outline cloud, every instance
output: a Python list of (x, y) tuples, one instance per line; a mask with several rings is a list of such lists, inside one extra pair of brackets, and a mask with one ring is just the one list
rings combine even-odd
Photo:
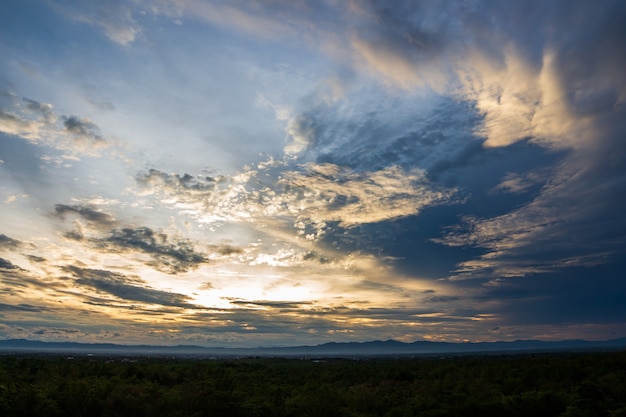
[(487, 253), (477, 259), (459, 264), (459, 277), (476, 277), (521, 276), (533, 273), (552, 271), (556, 269), (577, 266), (591, 266), (611, 261), (623, 255), (626, 241), (622, 232), (626, 227), (613, 193), (620, 189), (619, 195), (626, 190), (626, 184), (617, 182), (609, 189), (602, 187), (607, 181), (614, 181), (614, 176), (603, 172), (597, 167), (581, 172), (578, 165), (564, 163), (551, 180), (531, 202), (502, 215), (490, 218), (466, 217), (464, 225), (450, 228), (443, 238), (434, 240), (452, 246), (474, 246), (488, 249)]
[[(102, 323), (144, 340), (314, 340), (401, 337), (412, 339), (436, 333), (445, 338), (476, 337), (480, 330), (498, 329), (513, 338), (515, 327), (534, 314), (535, 324), (556, 311), (545, 306), (562, 297), (591, 311), (593, 306), (569, 286), (573, 281), (589, 292), (596, 274), (608, 277), (601, 285), (615, 291), (598, 291), (592, 299), (599, 306), (604, 295), (624, 293), (603, 265), (622, 265), (626, 244), (622, 196), (625, 195), (625, 6), (616, 1), (499, 2), (490, 0), (404, 3), (373, 0), (266, 2), (265, 0), (48, 3), (74, 20), (93, 27), (54, 25), (58, 37), (96, 31), (106, 36), (96, 49), (113, 58), (114, 65), (84, 62), (83, 55), (71, 53), (60, 65), (59, 56), (39, 31), (18, 38), (5, 65), (6, 76), (27, 85), (34, 98), (62, 97), (64, 107), (71, 106), (77, 96), (71, 92), (88, 90), (98, 103), (116, 103), (85, 113), (6, 92), (0, 97), (0, 130), (10, 137), (5, 148), (28, 149), (33, 156), (27, 170), (18, 158), (3, 156), (2, 171), (29, 180), (30, 200), (13, 197), (22, 194), (7, 188), (6, 219), (17, 218), (22, 207), (47, 207), (41, 192), (32, 192), (43, 152), (63, 154), (62, 158), (114, 155), (103, 151), (114, 144), (107, 132), (142, 125), (143, 133), (135, 129), (129, 138), (140, 146), (159, 140), (162, 145), (122, 151), (137, 158), (135, 168), (109, 165), (109, 159), (86, 160), (57, 177), (38, 174), (48, 193), (83, 193), (56, 206), (51, 216), (33, 215), (29, 223), (56, 221), (37, 230), (37, 248), (0, 234), (0, 249), (18, 249), (1, 259), (2, 303), (20, 307), (14, 312), (15, 321), (35, 320), (35, 299), (62, 301), (68, 312), (36, 319)], [(233, 169), (225, 176), (198, 167), (227, 165), (220, 150), (244, 149), (237, 158), (250, 165)], [(135, 188), (112, 183), (130, 170), (153, 166), (137, 175)], [(173, 86), (159, 97), (143, 94), (165, 76)], [(180, 108), (180, 93), (191, 86), (203, 97), (201, 106), (188, 95)], [(133, 125), (133, 113), (141, 114), (147, 103), (159, 122), (147, 118)], [(95, 202), (96, 197), (120, 195), (114, 208)], [(120, 91), (124, 97), (144, 97), (125, 106), (118, 102)], [(137, 62), (151, 62), (147, 80), (136, 80), (146, 74)], [(619, 299), (610, 299), (614, 317), (620, 317)], [(248, 105), (266, 106), (247, 118)], [(224, 106), (224, 91), (238, 104)], [(45, 329), (35, 328), (28, 334), (45, 336)], [(193, 52), (170, 45), (194, 45)], [(161, 291), (162, 285), (176, 288), (176, 293)], [(534, 280), (514, 278), (543, 273)], [(258, 157), (258, 149), (277, 155)], [(539, 308), (523, 313), (525, 303)], [(139, 321), (151, 322), (149, 328), (140, 329)], [(74, 47), (85, 48), (92, 37)]]
[(73, 137), (77, 146), (87, 149), (91, 147), (100, 148), (108, 146), (108, 145), (101, 135), (99, 134), (97, 126), (87, 119), (81, 119), (75, 116), (71, 116), (67, 117), (63, 117), (63, 123), (65, 127), (65, 131)]
[(0, 101), (0, 132), (18, 137), (36, 145), (51, 148), (63, 152), (65, 159), (74, 158), (79, 155), (94, 156), (100, 156), (102, 151), (112, 145), (110, 141), (104, 138), (100, 132), (98, 126), (89, 120), (75, 116), (58, 116), (51, 104), (41, 102), (12, 93), (5, 93)]
[[(75, 205), (56, 204), (55, 207), (54, 216), (64, 220), (68, 215), (75, 214), (87, 223), (74, 222), (75, 229), (67, 232), (64, 235), (67, 239), (89, 245), (93, 248), (105, 253), (128, 254), (134, 253), (147, 255), (152, 259), (140, 261), (160, 271), (175, 274), (184, 272), (196, 268), (201, 264), (208, 262), (208, 258), (204, 255), (195, 251), (190, 240), (173, 238), (162, 232), (154, 230), (148, 227), (129, 227), (115, 228), (120, 224), (112, 215), (99, 210), (93, 207), (79, 204)], [(206, 247), (221, 256), (228, 256), (239, 253), (242, 249), (226, 244), (213, 244)]]
[(207, 176), (193, 176), (186, 173), (182, 175), (174, 173), (167, 173), (154, 169), (149, 169), (147, 172), (138, 174), (136, 178), (139, 183), (147, 187), (154, 187), (168, 190), (170, 192), (176, 192), (181, 191), (187, 193), (196, 193), (200, 194), (213, 192), (221, 183), (226, 182), (226, 177), (222, 176), (215, 177)]
[[(593, 118), (600, 112), (610, 112), (623, 105), (626, 94), (622, 69), (626, 63), (626, 57), (620, 41), (624, 37), (623, 20), (626, 13), (624, 5), (609, 1), (603, 2), (603, 7), (592, 8), (585, 1), (574, 1), (566, 6), (556, 1), (547, 1), (540, 4), (498, 4), (489, 1), (463, 2), (404, 4), (391, 6), (377, 1), (357, 1), (350, 4), (347, 25), (332, 27), (336, 39), (344, 39), (343, 48), (356, 57), (352, 65), (355, 73), (373, 73), (389, 85), (409, 89), (427, 85), (436, 91), (473, 102), (483, 117), (483, 125), (475, 131), (486, 138), (485, 146), (500, 147), (530, 138), (546, 146), (560, 148), (576, 147), (583, 143)], [(570, 30), (582, 24), (585, 30)]]
[(236, 303), (239, 307), (217, 312), (193, 312), (185, 317), (188, 323), (195, 323), (186, 327), (186, 333), (202, 333), (203, 324), (209, 321), (216, 324), (210, 334), (231, 334), (234, 341), (245, 339), (247, 334), (254, 333), (256, 340), (264, 343), (289, 344), (290, 337), (296, 337), (299, 344), (320, 343), (337, 340), (339, 334), (343, 340), (371, 340), (377, 337), (384, 338), (398, 338), (401, 332), (407, 332), (407, 341), (413, 341), (417, 335), (428, 337), (429, 331), (425, 329), (435, 326), (440, 327), (443, 332), (457, 332), (467, 326), (467, 322), (479, 318), (470, 316), (464, 318), (454, 317), (455, 310), (444, 311), (440, 309), (422, 308), (375, 308), (362, 308), (337, 304), (333, 306), (322, 306), (314, 303), (299, 305), (289, 302), (249, 302), (243, 301)]
[(407, 34), (402, 38), (388, 38), (368, 39), (358, 35), (353, 35), (350, 42), (350, 46), (355, 54), (355, 66), (369, 69), (374, 76), (380, 76), (382, 80), (393, 86), (397, 86), (403, 89), (411, 90), (426, 87), (430, 87), (436, 90), (441, 90), (445, 84), (445, 65), (440, 65), (439, 71), (433, 68), (435, 59), (433, 54), (425, 53), (424, 45), (429, 41), (423, 42)]
[(53, 106), (48, 103), (43, 103), (27, 98), (23, 97), (22, 100), (25, 105), (24, 109), (28, 112), (40, 115), (46, 120), (52, 122), (56, 121), (57, 117), (53, 110)]
[(178, 2), (174, 5), (163, 3), (153, 9), (158, 14), (164, 14), (178, 19), (181, 15), (211, 24), (241, 31), (250, 35), (271, 39), (297, 34), (298, 23), (302, 23), (296, 12), (302, 12), (303, 6), (300, 2), (294, 3), (268, 2), (253, 0), (246, 0), (233, 2), (220, 0), (209, 2), (198, 0), (193, 0), (182, 2)]
[(0, 258), (0, 269), (11, 270), (21, 270), (23, 269), (14, 264), (10, 261), (2, 258)]
[(0, 233), (0, 248), (7, 248), (9, 249), (16, 248), (22, 245), (22, 244), (23, 243), (18, 240), (9, 237), (5, 235)]
[(252, 300), (245, 300), (231, 299), (229, 303), (239, 306), (244, 306), (253, 308), (257, 307), (261, 307), (280, 310), (282, 311), (289, 310), (299, 310), (306, 306), (309, 306), (315, 304), (312, 302), (303, 302), (281, 301), (274, 301)]
[(146, 283), (141, 279), (105, 270), (83, 268), (75, 266), (67, 266), (64, 269), (75, 277), (75, 283), (84, 286), (90, 287), (102, 292), (110, 294), (118, 298), (128, 301), (136, 301), (148, 304), (185, 308), (195, 308), (195, 306), (189, 303), (189, 297), (184, 295), (165, 291), (156, 290), (146, 286)]
[(125, 7), (121, 2), (115, 1), (111, 1), (98, 4), (102, 5), (104, 4), (108, 5), (100, 8), (100, 12), (95, 23), (103, 28), (107, 37), (118, 44), (127, 45), (134, 41), (141, 30), (133, 19), (131, 10)]
[(298, 115), (288, 120), (285, 130), (289, 137), (289, 139), (284, 148), (285, 155), (296, 155), (302, 153), (313, 144), (314, 144), (316, 135), (315, 121), (303, 115)]
[(424, 298), (424, 301), (432, 303), (449, 303), (454, 302), (460, 300), (460, 297), (456, 296), (448, 296), (444, 295), (442, 296), (429, 296)]
[[(507, 279), (493, 280), (484, 286), (482, 291), (475, 294), (475, 300), (480, 303), (490, 303), (492, 313), (498, 317), (497, 323), (508, 328), (526, 329), (539, 328), (543, 336), (559, 338), (569, 326), (589, 327), (584, 333), (597, 331), (601, 334), (604, 328), (624, 323), (626, 313), (620, 300), (625, 288), (621, 273), (624, 263), (622, 259), (608, 265), (599, 265), (586, 268), (565, 268), (542, 275), (540, 279)], [(556, 334), (551, 336), (550, 326)]]
[(114, 42), (123, 46), (130, 45), (141, 32), (141, 28), (135, 20), (133, 16), (133, 11), (130, 4), (117, 0), (103, 0), (96, 3), (71, 2), (62, 4), (58, 3), (52, 4), (55, 10), (73, 20), (98, 27), (103, 31), (107, 38)]
[(67, 214), (76, 214), (89, 223), (92, 227), (101, 228), (105, 228), (113, 226), (116, 222), (116, 219), (111, 215), (107, 213), (99, 211), (92, 207), (80, 205), (72, 205), (56, 204), (54, 214), (64, 220)]
[(54, 310), (49, 308), (40, 306), (36, 306), (28, 304), (22, 304), (12, 305), (8, 304), (0, 303), (0, 311), (9, 312), (21, 312), (44, 313), (48, 313)]
[[(126, 252), (127, 251), (134, 251), (147, 254), (153, 258), (153, 262), (146, 263), (159, 270), (174, 274), (184, 272), (197, 267), (201, 264), (208, 262), (207, 258), (193, 249), (190, 240), (172, 240), (166, 234), (155, 231), (147, 227), (131, 228), (113, 229), (107, 237), (93, 240), (101, 250)], [(225, 253), (232, 252), (231, 248), (218, 249)]]
[[(74, 327), (67, 327), (68, 323), (56, 322), (46, 326), (46, 323), (25, 323), (18, 320), (11, 323), (0, 323), (0, 332), (7, 338), (54, 341), (59, 341), (96, 342), (110, 342), (114, 340), (120, 343), (128, 343), (131, 341), (123, 338), (122, 332), (118, 331), (104, 330), (78, 324)], [(125, 325), (125, 323), (119, 327), (119, 331)]]
[(10, 135), (31, 137), (38, 132), (38, 127), (35, 122), (23, 119), (16, 115), (2, 110), (0, 110), (0, 131)]
[(543, 183), (547, 175), (544, 173), (534, 172), (530, 172), (523, 175), (517, 173), (509, 172), (504, 177), (500, 183), (492, 190), (495, 192), (502, 192), (516, 194), (525, 192), (539, 184)]
[(484, 115), (484, 124), (477, 132), (486, 138), (484, 145), (488, 147), (506, 146), (529, 138), (544, 145), (559, 148), (577, 147), (589, 129), (589, 119), (585, 115), (572, 112), (567, 97), (570, 93), (561, 81), (559, 71), (556, 67), (554, 54), (549, 51), (545, 52), (539, 68), (528, 62), (515, 51), (505, 51), (504, 64), (481, 57), (472, 57), (471, 61), (481, 70), (471, 68), (465, 76), (466, 83), (467, 98), (475, 101), (477, 109)]
[[(549, 170), (532, 170), (525, 173), (508, 171), (492, 190), (518, 195), (516, 207), (501, 215), (466, 215), (464, 227), (452, 226), (439, 242), (452, 246), (484, 248), (486, 254), (459, 264), (457, 277), (516, 276), (579, 265), (589, 266), (617, 259), (624, 254), (623, 219), (614, 196), (624, 194), (626, 186), (616, 165), (626, 161), (622, 138), (626, 132), (624, 103), (626, 79), (623, 69), (626, 64), (626, 54), (623, 44), (626, 7), (618, 2), (603, 2), (600, 8), (582, 1), (504, 4), (493, 2), (451, 2), (444, 6), (433, 3), (393, 7), (373, 1), (356, 3), (363, 27), (343, 36), (362, 60), (364, 71), (373, 73), (391, 86), (406, 88), (428, 85), (437, 91), (470, 103), (480, 118), (472, 130), (475, 135), (484, 138), (483, 147), (466, 148), (472, 158), (484, 161), (495, 156), (489, 149), (509, 148), (518, 143), (529, 143), (542, 147), (546, 152), (561, 151), (557, 164)], [(478, 177), (470, 169), (458, 170), (464, 161), (442, 154), (422, 166), (434, 182), (439, 179), (438, 171), (451, 168)], [(421, 77), (437, 71), (444, 77), (446, 88), (442, 90), (440, 80)], [(477, 185), (466, 182), (467, 192), (482, 196)], [(326, 151), (330, 158), (337, 158), (336, 146)], [(441, 140), (449, 145), (455, 143), (444, 136)], [(324, 135), (318, 133), (318, 143), (324, 143)], [(357, 148), (345, 146), (346, 153)], [(605, 165), (610, 154), (611, 168)]]
[(370, 223), (417, 214), (424, 207), (448, 201), (454, 192), (453, 190), (438, 189), (428, 182), (423, 171), (417, 170), (407, 172), (398, 167), (393, 166), (374, 172), (357, 172), (332, 164), (307, 164), (302, 171), (286, 172), (280, 183), (286, 191), (280, 197), (281, 202), (286, 202), (298, 221), (307, 220), (317, 224), (334, 221), (344, 228), (359, 224)]
[[(424, 207), (449, 202), (454, 193), (454, 189), (445, 189), (429, 182), (423, 171), (417, 169), (408, 171), (394, 165), (374, 172), (361, 172), (329, 163), (308, 163), (294, 166), (275, 164), (268, 166), (260, 166), (258, 170), (245, 172), (236, 177), (220, 180), (220, 188), (204, 186), (181, 186), (179, 176), (160, 174), (155, 170), (138, 177), (138, 183), (160, 193), (164, 192), (176, 201), (194, 204), (193, 211), (201, 219), (215, 219), (258, 224), (280, 222), (285, 227), (296, 224), (297, 232), (308, 239), (317, 239), (323, 235), (328, 223), (333, 222), (344, 228), (366, 223), (372, 223), (416, 214)], [(193, 180), (187, 176), (187, 184), (206, 184), (203, 179)], [(263, 178), (267, 175), (271, 178), (280, 177), (274, 182), (269, 182)]]
[(220, 255), (224, 256), (228, 256), (236, 254), (239, 254), (243, 252), (243, 248), (235, 247), (231, 245), (227, 244), (219, 244), (217, 245), (208, 245), (208, 248), (213, 252)]

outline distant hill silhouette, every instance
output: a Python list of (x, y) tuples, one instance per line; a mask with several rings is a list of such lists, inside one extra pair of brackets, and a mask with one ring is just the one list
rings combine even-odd
[(188, 345), (166, 346), (144, 345), (123, 345), (107, 343), (48, 342), (19, 339), (0, 340), (0, 352), (91, 354), (145, 355), (189, 355), (212, 356), (276, 356), (299, 357), (311, 356), (328, 357), (379, 356), (458, 354), (503, 353), (543, 351), (608, 350), (626, 349), (626, 338), (605, 341), (596, 341), (576, 340), (554, 341), (525, 340), (490, 342), (466, 342), (462, 343), (419, 341), (408, 343), (393, 340), (361, 342), (347, 342), (343, 343), (333, 342), (310, 346), (239, 348), (207, 347)]

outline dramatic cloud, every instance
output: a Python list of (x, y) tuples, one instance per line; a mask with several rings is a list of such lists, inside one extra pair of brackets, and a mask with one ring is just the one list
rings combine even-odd
[[(272, 164), (268, 167), (260, 165), (258, 169), (230, 179), (222, 178), (217, 182), (211, 178), (195, 178), (186, 174), (182, 177), (175, 174), (167, 175), (154, 170), (138, 177), (138, 183), (159, 192), (165, 192), (176, 200), (172, 202), (197, 203), (195, 210), (205, 212), (199, 216), (209, 219), (227, 219), (246, 222), (263, 222), (275, 218), (296, 226), (303, 235), (309, 226), (315, 227), (318, 238), (323, 233), (327, 222), (335, 222), (343, 228), (365, 223), (373, 223), (405, 216), (417, 214), (423, 207), (444, 203), (450, 200), (455, 191), (431, 184), (426, 178), (424, 171), (418, 170), (407, 172), (394, 165), (375, 172), (361, 172), (329, 163), (317, 164), (311, 163), (294, 167), (278, 164), (280, 170), (276, 173), (277, 164)], [(263, 179), (266, 175), (279, 177), (273, 184)], [(307, 239), (313, 239), (316, 235), (308, 235)]]
[(305, 220), (318, 224), (329, 221), (336, 221), (343, 227), (366, 223), (373, 223), (418, 213), (421, 208), (448, 200), (453, 192), (446, 190), (436, 191), (431, 189), (423, 171), (405, 172), (400, 168), (393, 166), (376, 172), (360, 173), (331, 164), (306, 165), (303, 172), (287, 172), (281, 181), (287, 192), (282, 194), (285, 202), (284, 194), (288, 195), (288, 210), (296, 213), (298, 221)]
[(34, 0), (6, 3), (0, 33), (0, 207), (0, 282), (1, 336), (55, 340), (114, 340), (127, 343), (294, 344), (373, 339), (475, 341), (503, 339), (609, 338), (626, 336), (623, 275), (626, 255), (626, 225), (623, 196), (626, 192), (626, 6), (617, 0), (500, 2), (496, 1), (394, 2), (371, 0), (296, 2), (225, 0), (64, 2)]

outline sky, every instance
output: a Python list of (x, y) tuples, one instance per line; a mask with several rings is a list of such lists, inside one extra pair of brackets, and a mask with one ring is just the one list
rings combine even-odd
[(576, 339), (601, 340), (626, 337), (626, 5), (622, 0), (519, 0), (381, 1), (371, 0), (24, 0), (0, 2), (0, 339), (246, 347), (303, 345), (374, 340), (474, 342), (525, 339), (553, 340)]

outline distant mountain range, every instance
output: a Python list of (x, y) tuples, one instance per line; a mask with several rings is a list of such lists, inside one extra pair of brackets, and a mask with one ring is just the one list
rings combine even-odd
[(122, 345), (106, 343), (96, 344), (69, 342), (45, 342), (20, 339), (0, 340), (0, 352), (31, 353), (58, 353), (94, 355), (150, 355), (219, 357), (234, 356), (301, 357), (347, 357), (370, 356), (398, 356), (454, 354), (521, 353), (525, 352), (596, 350), (615, 350), (626, 349), (626, 338), (604, 341), (571, 340), (551, 342), (532, 340), (520, 340), (505, 342), (495, 342), (459, 343), (420, 341), (407, 343), (392, 340), (382, 341), (335, 343), (334, 342), (311, 346), (244, 348), (205, 347), (188, 345), (168, 346), (140, 345)]

